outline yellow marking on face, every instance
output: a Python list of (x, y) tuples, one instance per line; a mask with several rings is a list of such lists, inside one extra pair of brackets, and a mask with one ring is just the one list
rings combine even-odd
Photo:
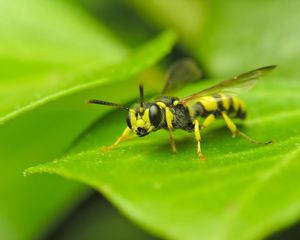
[(136, 128), (140, 127), (143, 128), (144, 128), (145, 124), (144, 120), (140, 119), (139, 118), (136, 122)]
[(137, 128), (143, 128), (147, 130), (147, 132), (149, 132), (153, 130), (155, 128), (151, 125), (149, 113), (149, 109), (145, 109), (143, 113), (140, 112), (140, 108), (138, 111), (138, 113), (136, 116), (136, 111), (132, 109), (129, 110), (130, 115), (130, 119), (132, 128), (132, 131), (135, 132), (137, 131)]
[(213, 111), (217, 110), (218, 106), (217, 102), (214, 97), (210, 96), (204, 96), (206, 97), (201, 97), (200, 100), (201, 103), (204, 107), (206, 111)]
[(135, 117), (136, 112), (132, 109), (129, 110), (130, 116), (130, 120), (132, 128), (135, 128), (136, 124), (136, 115)]
[(143, 116), (143, 120), (148, 124), (150, 124), (149, 111), (149, 109), (146, 109), (144, 112)]

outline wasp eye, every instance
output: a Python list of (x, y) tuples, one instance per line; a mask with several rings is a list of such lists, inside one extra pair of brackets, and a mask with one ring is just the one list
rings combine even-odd
[(162, 120), (162, 114), (161, 110), (157, 104), (153, 104), (150, 108), (149, 110), (150, 120), (151, 124), (155, 126), (153, 127), (158, 127), (159, 123), (160, 124)]
[(131, 130), (132, 128), (130, 116), (130, 112), (129, 112), (126, 119), (127, 125)]

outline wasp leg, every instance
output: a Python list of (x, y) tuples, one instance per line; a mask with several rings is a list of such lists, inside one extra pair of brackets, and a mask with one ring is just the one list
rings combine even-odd
[(222, 116), (224, 119), (227, 126), (230, 130), (232, 132), (233, 136), (234, 137), (238, 135), (242, 137), (248, 141), (255, 144), (261, 144), (266, 145), (272, 143), (272, 141), (264, 142), (257, 141), (253, 139), (244, 133), (237, 129), (236, 125), (235, 125), (225, 112), (222, 112)]
[(193, 125), (194, 123), (194, 129), (195, 139), (197, 142), (197, 154), (199, 158), (199, 160), (205, 160), (205, 158), (203, 154), (202, 155), (201, 146), (201, 136), (200, 131), (199, 124), (198, 120), (194, 120)]
[(113, 149), (122, 141), (126, 139), (131, 131), (132, 130), (128, 127), (126, 127), (126, 128), (123, 132), (121, 136), (110, 146), (107, 146), (101, 147), (101, 150), (105, 151), (109, 151)]
[(173, 124), (172, 126), (173, 115), (169, 108), (167, 107), (165, 108), (166, 120), (169, 132), (170, 138), (170, 145), (171, 143), (172, 150), (175, 154), (176, 150), (177, 152), (176, 147), (173, 135)]
[(177, 151), (175, 141), (173, 136), (173, 132), (170, 128), (169, 130), (170, 138), (170, 142), (172, 149), (172, 150), (175, 154)]
[(204, 120), (201, 126), (201, 130), (209, 126), (215, 119), (215, 115), (213, 114), (209, 114)]
[(205, 158), (203, 154), (202, 155), (201, 146), (201, 136), (200, 131), (205, 128), (209, 126), (215, 119), (215, 115), (213, 114), (209, 114), (204, 120), (200, 128), (199, 129), (199, 124), (198, 120), (194, 120), (194, 128), (195, 138), (197, 142), (197, 154), (200, 160), (204, 160)]

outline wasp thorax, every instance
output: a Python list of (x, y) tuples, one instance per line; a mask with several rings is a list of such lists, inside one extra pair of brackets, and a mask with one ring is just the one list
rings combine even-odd
[(139, 136), (144, 136), (148, 134), (152, 131), (158, 128), (161, 123), (163, 119), (163, 116), (162, 111), (158, 105), (156, 104), (150, 104), (147, 107), (148, 103), (146, 106), (137, 108), (135, 109), (130, 109), (128, 113), (127, 120), (127, 124), (130, 129)]

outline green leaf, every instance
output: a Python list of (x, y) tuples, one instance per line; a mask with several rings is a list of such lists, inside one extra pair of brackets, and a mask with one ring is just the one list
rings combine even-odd
[(17, 0), (13, 3), (9, 1), (1, 1), (0, 6), (1, 19), (0, 28), (1, 39), (0, 56), (3, 58), (26, 61), (28, 63), (35, 62), (47, 64), (59, 64), (63, 66), (79, 66), (86, 63), (100, 63), (107, 64), (111, 62), (115, 62), (123, 58), (127, 52), (126, 47), (118, 40), (114, 36), (108, 29), (99, 22), (90, 17), (84, 10), (67, 1), (51, 1), (25, 0)]
[[(265, 65), (277, 64), (281, 67), (278, 71), (284, 76), (291, 76), (295, 75), (299, 76), (299, 70), (298, 63), (300, 59), (300, 52), (299, 31), (296, 31), (300, 18), (299, 14), (300, 6), (300, 1), (288, 1), (283, 0), (269, 1), (249, 0), (241, 1), (237, 0), (227, 1), (218, 0), (206, 1), (201, 0), (193, 1), (188, 1), (180, 0), (175, 3), (172, 1), (160, 1), (152, 0), (145, 3), (137, 0), (131, 0), (130, 2), (137, 12), (143, 12), (142, 17), (158, 28), (166, 27), (177, 29), (180, 34), (181, 44), (196, 58), (202, 63), (205, 70), (212, 76), (224, 77), (225, 76), (235, 74), (239, 71), (244, 71)], [(157, 15), (161, 15), (158, 19)]]
[[(70, 76), (62, 78), (55, 79), (56, 84), (51, 87), (47, 84), (43, 92), (40, 89), (30, 89), (36, 92), (37, 96), (32, 96), (32, 94), (28, 94), (28, 89), (24, 89), (25, 97), (21, 94), (17, 96), (17, 101), (23, 98), (34, 98), (35, 100), (24, 105), (18, 106), (16, 110), (12, 111), (0, 118), (0, 123), (3, 123), (25, 112), (33, 109), (48, 102), (55, 100), (63, 96), (80, 91), (91, 89), (104, 84), (108, 83), (111, 79), (115, 79), (115, 81), (120, 81), (131, 76), (133, 76), (145, 68), (154, 64), (158, 58), (161, 58), (164, 53), (170, 51), (170, 47), (174, 41), (174, 34), (171, 32), (166, 32), (161, 38), (147, 45), (142, 49), (137, 49), (137, 51), (129, 56), (128, 61), (127, 59), (116, 66), (114, 65), (103, 69), (98, 67), (97, 69), (93, 68), (87, 70), (83, 73), (74, 73)], [(13, 108), (15, 101), (13, 100), (6, 106), (5, 104), (2, 112), (6, 113), (7, 109)], [(8, 87), (4, 92), (3, 99), (10, 92)], [(34, 84), (35, 88), (40, 87), (35, 84)], [(18, 84), (18, 87), (22, 87), (23, 85)], [(17, 87), (13, 86), (14, 91)], [(52, 76), (48, 74), (48, 78)], [(161, 51), (157, 51), (158, 48)], [(140, 61), (141, 58), (144, 61)]]
[[(50, 239), (78, 240), (87, 239), (114, 239), (131, 240), (135, 239), (144, 240), (153, 240), (154, 238), (148, 234), (142, 229), (137, 227), (125, 217), (120, 214), (114, 207), (99, 194), (92, 193), (92, 195), (80, 203), (79, 207), (66, 218), (63, 223), (59, 225), (58, 230), (50, 232), (47, 238)], [(115, 230), (117, 226), (118, 231)]]
[(73, 208), (74, 203), (80, 199), (85, 188), (81, 185), (43, 176), (39, 176), (34, 179), (24, 178), (21, 174), (24, 168), (40, 163), (49, 161), (63, 154), (77, 137), (94, 121), (100, 116), (104, 115), (109, 109), (101, 109), (84, 104), (89, 98), (101, 96), (109, 98), (111, 89), (118, 95), (111, 100), (120, 101), (126, 101), (136, 95), (135, 91), (130, 92), (122, 90), (128, 85), (128, 80), (152, 65), (169, 52), (174, 42), (174, 34), (166, 33), (132, 52), (128, 55), (128, 49), (122, 44), (103, 26), (89, 17), (86, 13), (73, 5), (62, 1), (39, 1), (35, 0), (25, 1), (18, 0), (17, 2), (1, 1), (0, 6), (1, 21), (0, 26), (1, 37), (0, 42), (1, 83), (0, 98), (3, 103), (0, 107), (0, 122), (6, 123), (0, 126), (0, 149), (1, 161), (0, 179), (3, 184), (0, 190), (0, 239), (31, 239), (44, 232), (49, 223), (57, 220)]
[(215, 75), (222, 76), (226, 74), (234, 74), (238, 70), (243, 69), (245, 70), (265, 65), (277, 64), (281, 67), (277, 70), (284, 76), (291, 76), (295, 75), (299, 76), (298, 64), (297, 63), (300, 59), (300, 45), (298, 40), (300, 36), (298, 31), (294, 30), (300, 20), (299, 12), (300, 4), (298, 1), (291, 1), (287, 2), (283, 0), (273, 1), (234, 1), (226, 2), (218, 0), (208, 2), (206, 9), (206, 23), (202, 29), (201, 38), (195, 46), (195, 53), (198, 58), (203, 60), (205, 65), (209, 72)]
[(0, 124), (52, 99), (57, 98), (57, 94), (64, 95), (66, 90), (74, 86), (78, 86), (80, 80), (87, 82), (87, 73), (91, 75), (89, 81), (95, 80), (91, 73), (110, 64), (118, 62), (124, 58), (128, 52), (125, 46), (115, 39), (104, 26), (90, 18), (86, 13), (73, 5), (60, 1), (46, 1), (42, 2), (34, 0), (27, 1), (17, 0), (17, 2), (1, 1), (0, 6), (1, 21), (0, 26), (0, 62), (2, 66), (0, 79), (1, 83), (0, 100), (6, 103), (0, 106)]
[[(205, 11), (206, 10), (204, 2), (200, 0), (194, 1), (177, 0), (176, 2), (172, 1), (162, 1), (154, 0), (146, 1), (132, 0), (126, 1), (137, 13), (142, 18), (147, 22), (151, 24), (158, 29), (163, 29), (168, 28), (176, 29), (180, 37), (181, 42), (185, 48), (190, 49), (194, 46), (194, 42), (195, 43), (199, 44), (199, 34), (203, 27), (206, 16)], [(156, 17), (159, 15), (161, 17)]]
[[(298, 160), (300, 155), (300, 133), (297, 127), (300, 115), (299, 86), (296, 78), (284, 82), (274, 74), (272, 78), (261, 80), (256, 89), (244, 97), (249, 107), (249, 118), (240, 129), (259, 140), (275, 140), (274, 144), (267, 146), (253, 145), (240, 138), (231, 139), (229, 131), (220, 120), (211, 128), (204, 131), (202, 148), (208, 160), (200, 163), (196, 155), (196, 146), (191, 133), (175, 132), (177, 142), (178, 154), (172, 154), (169, 144), (167, 132), (160, 131), (147, 137), (130, 140), (121, 144), (119, 148), (107, 153), (99, 151), (98, 146), (110, 144), (124, 126), (118, 112), (101, 119), (97, 127), (93, 127), (73, 148), (71, 154), (52, 162), (27, 169), (25, 174), (42, 173), (53, 173), (88, 184), (101, 192), (129, 217), (148, 230), (161, 237), (181, 239), (249, 239), (262, 238), (298, 220), (300, 213), (300, 192), (296, 190), (295, 185), (300, 179), (300, 165)], [(183, 96), (192, 92), (201, 86), (191, 86), (179, 95)]]
[(83, 11), (71, 4), (61, 1), (18, 0), (13, 3), (9, 1), (0, 1), (0, 13), (1, 17), (0, 26), (0, 62), (1, 66), (0, 79), (0, 97), (1, 103), (0, 110), (1, 122), (19, 116), (12, 121), (6, 121), (5, 125), (0, 126), (0, 146), (1, 163), (0, 178), (2, 185), (0, 189), (0, 239), (30, 239), (35, 238), (44, 231), (46, 226), (69, 211), (85, 189), (82, 185), (42, 176), (37, 179), (24, 179), (21, 174), (22, 170), (30, 165), (48, 161), (63, 153), (73, 140), (95, 117), (95, 112), (91, 117), (91, 113), (81, 117), (73, 117), (75, 112), (71, 110), (78, 96), (63, 99), (60, 103), (56, 102), (49, 103), (29, 114), (23, 114), (36, 100), (47, 97), (54, 93), (52, 89), (61, 90), (59, 86), (64, 85), (59, 81), (67, 79), (62, 77), (86, 69), (91, 65), (99, 64), (104, 66), (120, 61), (129, 51), (103, 26), (92, 19)]

